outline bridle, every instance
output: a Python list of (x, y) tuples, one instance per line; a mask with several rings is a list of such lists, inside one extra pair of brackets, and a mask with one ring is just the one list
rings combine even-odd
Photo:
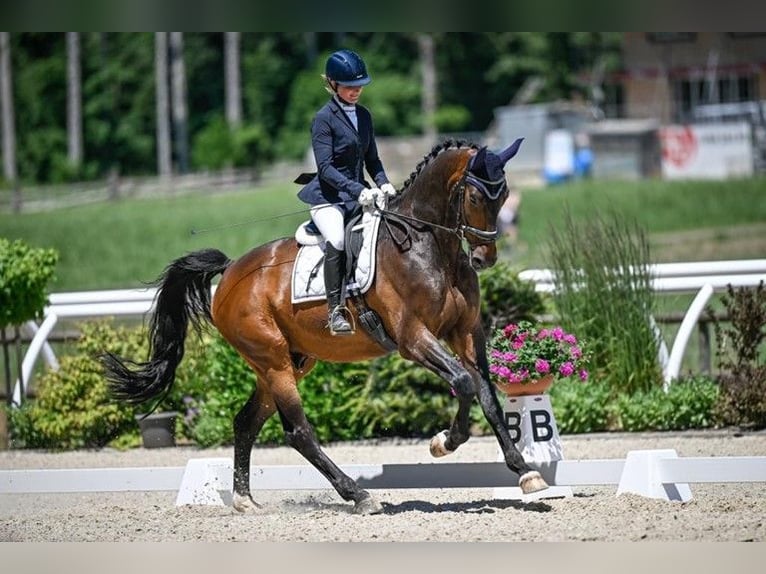
[[(468, 242), (472, 249), (481, 245), (493, 243), (497, 240), (499, 233), (498, 229), (490, 230), (479, 229), (466, 223), (464, 206), (465, 198), (465, 191), (467, 184), (471, 184), (491, 200), (496, 200), (506, 188), (507, 184), (504, 177), (493, 181), (483, 179), (470, 172), (473, 157), (460, 178), (450, 189), (449, 196), (457, 195), (458, 204), (455, 227), (449, 227), (415, 217), (401, 214), (385, 209), (380, 210), (384, 216), (421, 224), (447, 231), (457, 236), (462, 242), (463, 238)], [(468, 237), (469, 235), (479, 240), (472, 242)]]

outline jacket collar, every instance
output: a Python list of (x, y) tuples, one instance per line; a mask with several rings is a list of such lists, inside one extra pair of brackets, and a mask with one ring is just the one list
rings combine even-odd
[[(359, 135), (359, 133), (347, 115), (340, 106), (334, 96), (330, 101), (330, 108), (334, 114), (342, 118), (346, 125), (353, 131), (355, 135)], [(359, 116), (356, 117), (359, 118)]]

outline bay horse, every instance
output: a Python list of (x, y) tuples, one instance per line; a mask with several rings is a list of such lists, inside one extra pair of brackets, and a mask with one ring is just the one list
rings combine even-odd
[[(499, 154), (452, 139), (435, 146), (422, 160), (383, 213), (376, 246), (377, 268), (374, 283), (365, 295), (368, 307), (376, 311), (401, 356), (431, 370), (447, 382), (458, 400), (457, 412), (448, 429), (431, 438), (430, 451), (435, 458), (452, 453), (469, 438), (469, 409), (476, 396), (498, 441), (509, 469), (519, 475), (519, 485), (525, 494), (548, 488), (542, 476), (525, 462), (504, 424), (502, 410), (489, 376), (485, 336), (480, 319), (480, 294), (477, 270), (496, 263), (497, 215), (509, 192), (503, 168), (522, 143), (520, 139)], [(300, 246), (294, 238), (281, 238), (254, 248), (234, 262), (218, 249), (202, 249), (172, 261), (157, 280), (158, 292), (150, 326), (151, 353), (148, 362), (137, 363), (106, 353), (101, 358), (113, 397), (133, 403), (145, 402), (169, 390), (182, 357), (189, 323), (197, 327), (209, 320), (257, 374), (254, 392), (234, 418), (233, 508), (246, 513), (259, 509), (250, 492), (251, 451), (258, 433), (268, 418), (278, 412), (287, 442), (324, 475), (343, 499), (354, 502), (353, 512), (369, 515), (383, 511), (380, 503), (346, 474), (324, 453), (302, 406), (298, 383), (318, 361), (349, 362), (372, 359), (391, 352), (361, 329), (342, 340), (330, 340), (325, 302), (291, 303), (291, 272)], [(211, 301), (211, 280), (220, 273), (222, 277)], [(358, 324), (358, 309), (350, 310)]]

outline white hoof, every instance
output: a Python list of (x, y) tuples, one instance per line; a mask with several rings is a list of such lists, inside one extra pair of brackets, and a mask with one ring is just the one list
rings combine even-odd
[(538, 471), (530, 471), (520, 476), (519, 481), (519, 485), (523, 494), (529, 494), (547, 489), (549, 487)]
[(445, 445), (448, 435), (448, 431), (441, 431), (432, 438), (430, 444), (430, 452), (433, 457), (437, 458), (452, 454), (454, 451), (447, 449)]
[(363, 499), (356, 503), (353, 510), (354, 514), (363, 515), (372, 515), (382, 513), (383, 509), (382, 505), (371, 495), (368, 497)]
[(234, 493), (232, 500), (232, 505), (235, 510), (242, 513), (252, 514), (261, 512), (263, 507), (254, 501), (251, 496), (245, 496)]

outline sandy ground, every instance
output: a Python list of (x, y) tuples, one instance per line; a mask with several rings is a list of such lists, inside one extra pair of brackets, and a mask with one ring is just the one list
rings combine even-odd
[[(693, 500), (683, 503), (649, 499), (633, 495), (616, 496), (616, 487), (575, 487), (573, 497), (527, 502), (495, 499), (493, 489), (375, 490), (384, 508), (384, 514), (358, 517), (334, 491), (260, 491), (255, 497), (265, 508), (260, 515), (242, 515), (227, 507), (175, 507), (175, 492), (19, 495), (0, 494), (0, 541), (48, 542), (199, 541), (334, 541), (338, 542), (509, 541), (766, 541), (766, 483), (732, 483), (724, 484), (691, 484)], [(672, 433), (573, 435), (561, 437), (566, 460), (624, 458), (629, 450), (672, 448), (681, 456), (766, 456), (766, 433), (742, 433), (731, 431)], [(183, 466), (190, 457), (232, 457), (231, 448), (201, 450), (190, 446), (165, 449), (137, 449), (125, 452), (109, 450), (50, 453), (30, 451), (0, 451), (0, 469)], [(426, 440), (331, 444), (325, 449), (337, 464), (432, 462)], [(494, 439), (488, 437), (473, 437), (447, 461), (495, 461), (498, 453)], [(302, 457), (287, 447), (256, 448), (252, 464), (306, 464)]]

